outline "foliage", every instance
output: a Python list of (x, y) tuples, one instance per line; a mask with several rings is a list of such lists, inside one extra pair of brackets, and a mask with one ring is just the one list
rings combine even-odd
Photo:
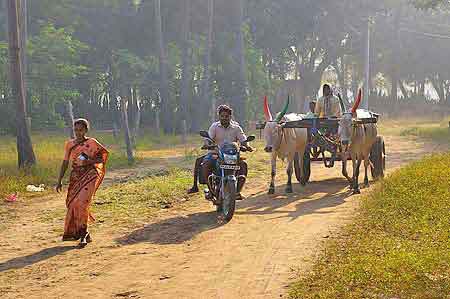
[(450, 274), (449, 270), (450, 256), (448, 234), (450, 227), (450, 218), (447, 208), (450, 204), (450, 190), (448, 186), (450, 175), (448, 168), (450, 164), (450, 154), (431, 156), (404, 168), (389, 176), (371, 195), (364, 199), (361, 213), (354, 224), (347, 228), (342, 239), (332, 241), (309, 275), (301, 278), (291, 288), (290, 298), (446, 298), (450, 292)]
[[(421, 0), (414, 1), (417, 7), (434, 7), (434, 11), (415, 9), (408, 0), (358, 1), (344, 1), (316, 0), (301, 1), (237, 0), (231, 1), (215, 0), (210, 86), (212, 95), (219, 102), (230, 102), (237, 111), (247, 111), (246, 120), (255, 120), (261, 116), (259, 104), (263, 95), (275, 97), (282, 82), (287, 79), (298, 79), (305, 96), (315, 96), (325, 73), (336, 70), (340, 89), (351, 89), (353, 94), (362, 81), (366, 25), (365, 16), (373, 16), (373, 58), (372, 76), (388, 91), (395, 69), (406, 88), (425, 83), (436, 88), (441, 104), (450, 104), (450, 90), (449, 69), (445, 54), (450, 43), (444, 38), (436, 38), (413, 32), (447, 35), (448, 13), (439, 1)], [(188, 109), (192, 123), (187, 126), (194, 131), (209, 122), (212, 100), (204, 99), (205, 57), (207, 51), (208, 17), (208, 0), (191, 0), (187, 11), (184, 1), (166, 0), (161, 5), (163, 45), (167, 57), (170, 98), (160, 102), (161, 83), (159, 77), (159, 46), (155, 23), (155, 1), (55, 0), (29, 1), (28, 89), (29, 111), (33, 119), (31, 127), (39, 129), (44, 126), (57, 127), (63, 125), (60, 111), (55, 111), (55, 105), (68, 100), (73, 101), (75, 115), (88, 117), (92, 122), (108, 128), (114, 123), (120, 124), (117, 96), (129, 98), (130, 90), (135, 91), (135, 98), (129, 99), (131, 110), (128, 117), (134, 130), (138, 107), (142, 107), (141, 121), (147, 126), (156, 126), (156, 115), (163, 103), (168, 107), (161, 119), (170, 119), (171, 132), (181, 130), (180, 112)], [(7, 78), (7, 54), (5, 42), (0, 40), (0, 111), (5, 115), (0, 124), (1, 132), (12, 129), (14, 108), (8, 95)], [(191, 19), (187, 44), (193, 47), (186, 57), (191, 65), (189, 95), (182, 95), (183, 70), (182, 51), (186, 46), (184, 32), (186, 12), (190, 14)], [(237, 34), (239, 27), (243, 32), (245, 52), (239, 51)], [(400, 15), (400, 40), (393, 28)], [(425, 96), (419, 87), (413, 92), (419, 96)], [(243, 67), (247, 82), (240, 82)], [(241, 4), (244, 8), (244, 17), (238, 13)]]
[(80, 95), (79, 91), (73, 87), (75, 80), (79, 79), (87, 73), (88, 68), (80, 63), (81, 56), (89, 49), (87, 45), (73, 38), (73, 32), (63, 28), (58, 29), (52, 24), (47, 24), (41, 27), (39, 35), (32, 38), (28, 44), (28, 50), (30, 58), (30, 64), (29, 77), (33, 80), (30, 80), (29, 89), (32, 96), (32, 105), (37, 108), (32, 110), (32, 116), (37, 122), (37, 126), (41, 127), (47, 122), (57, 119), (54, 108), (56, 103), (67, 101), (76, 101)]

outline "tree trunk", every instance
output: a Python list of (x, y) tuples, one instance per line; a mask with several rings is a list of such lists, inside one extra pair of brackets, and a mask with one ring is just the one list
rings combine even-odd
[[(393, 70), (391, 76), (392, 83), (391, 92), (391, 96), (392, 100), (394, 103), (398, 101), (398, 82), (397, 71), (395, 70)], [(396, 66), (393, 66), (393, 68), (396, 68)]]
[(401, 14), (401, 10), (399, 9), (398, 8), (395, 14), (394, 28), (394, 32), (396, 36), (396, 41), (394, 45), (393, 44), (392, 71), (391, 76), (392, 82), (391, 97), (393, 102), (396, 103), (398, 100), (398, 83), (399, 79), (398, 72), (398, 60), (399, 62), (398, 56), (400, 52), (399, 46), (400, 44), (400, 37), (399, 26)]
[(235, 117), (243, 126), (246, 119), (247, 85), (246, 65), (245, 50), (245, 43), (243, 30), (244, 20), (244, 0), (235, 0), (236, 18), (235, 32), (236, 44), (236, 55), (238, 71), (238, 75), (236, 84), (235, 101)]
[(134, 96), (136, 105), (135, 109), (136, 109), (134, 124), (134, 129), (133, 133), (134, 139), (134, 141), (135, 143), (139, 135), (140, 123), (141, 123), (142, 107), (142, 102), (141, 104), (140, 99), (137, 88), (136, 86), (134, 89), (133, 87)]
[(75, 137), (74, 132), (74, 126), (73, 128), (74, 123), (73, 106), (71, 101), (67, 101), (66, 106), (66, 125), (69, 132), (69, 137), (73, 139)]
[(349, 104), (347, 93), (346, 70), (347, 71), (346, 66), (343, 55), (340, 59), (340, 65), (336, 62), (334, 66), (337, 74), (337, 76), (342, 93), (342, 99), (348, 108)]
[(211, 100), (210, 82), (211, 80), (211, 58), (213, 47), (214, 39), (213, 41), (214, 27), (214, 20), (215, 0), (209, 0), (208, 3), (208, 35), (205, 60), (204, 66), (203, 89), (203, 103), (208, 105), (214, 109), (216, 108), (211, 106), (215, 104)]
[(352, 66), (352, 81), (351, 85), (352, 90), (353, 98), (356, 98), (358, 91), (358, 82), (357, 67), (355, 63), (353, 63)]
[(426, 83), (424, 79), (423, 78), (420, 82), (419, 95), (420, 97), (424, 98), (425, 94), (425, 85)]
[(21, 52), (21, 59), (22, 71), (24, 79), (24, 86), (26, 92), (27, 90), (27, 68), (28, 70), (27, 63), (27, 55), (26, 55), (28, 31), (28, 21), (27, 0), (19, 0), (18, 3), (20, 6), (19, 31), (20, 29), (20, 42), (22, 51)]
[(432, 84), (435, 89), (437, 93), (439, 98), (439, 102), (443, 104), (446, 99), (445, 96), (444, 85), (442, 80), (440, 80), (439, 75), (437, 76), (433, 76), (435, 77), (431, 79)]
[(29, 128), (28, 129), (26, 118), (26, 92), (24, 84), (24, 79), (22, 71), (21, 54), (22, 49), (21, 49), (19, 21), (20, 12), (19, 1), (17, 0), (8, 0), (9, 42), (10, 66), (10, 77), (11, 81), (13, 98), (16, 99), (17, 106), (16, 117), (18, 164), (20, 168), (28, 167), (36, 164), (36, 160), (32, 145)]
[(127, 106), (127, 101), (126, 97), (122, 97), (121, 100), (121, 107), (122, 115), (123, 121), (122, 119), (124, 133), (126, 148), (128, 161), (131, 165), (134, 161), (133, 151), (133, 147), (132, 145), (130, 131), (128, 119)]
[(399, 82), (399, 86), (402, 93), (405, 99), (408, 98), (408, 93), (405, 87), (404, 88), (404, 84), (402, 80), (397, 81)]
[(167, 56), (166, 49), (162, 27), (161, 6), (161, 0), (155, 0), (155, 16), (156, 26), (158, 34), (159, 52), (159, 61), (160, 83), (161, 109), (163, 130), (167, 133), (171, 132), (172, 128), (172, 114), (170, 101), (169, 94), (168, 71), (168, 60)]
[(188, 108), (190, 100), (192, 96), (191, 92), (192, 74), (192, 64), (191, 41), (190, 33), (191, 29), (191, 0), (183, 0), (184, 10), (184, 17), (183, 28), (182, 28), (184, 35), (183, 39), (182, 60), (183, 69), (182, 70), (182, 77), (180, 97), (181, 113), (181, 117), (183, 121), (183, 132), (185, 128), (184, 124), (191, 126), (191, 120), (189, 116)]
[(4, 32), (5, 36), (8, 36), (7, 25), (7, 15), (6, 15), (8, 10), (7, 8), (6, 1), (2, 0), (0, 0), (0, 30), (3, 35)]

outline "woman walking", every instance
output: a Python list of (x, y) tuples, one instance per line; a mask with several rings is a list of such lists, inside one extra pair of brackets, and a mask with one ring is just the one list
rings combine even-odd
[(71, 241), (80, 240), (80, 246), (84, 247), (92, 241), (91, 237), (87, 229), (89, 220), (95, 220), (93, 216), (90, 212), (90, 205), (97, 189), (98, 189), (104, 178), (106, 169), (105, 168), (108, 156), (108, 152), (96, 139), (85, 136), (89, 129), (89, 122), (85, 119), (77, 119), (74, 123), (75, 138), (66, 142), (64, 160), (61, 167), (59, 178), (56, 190), (59, 193), (62, 189), (62, 180), (70, 162), (72, 165), (72, 170), (70, 176), (68, 191), (66, 201), (67, 213), (65, 219), (65, 223), (63, 241)]

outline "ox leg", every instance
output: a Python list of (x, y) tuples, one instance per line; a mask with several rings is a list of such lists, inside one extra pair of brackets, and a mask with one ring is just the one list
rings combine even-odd
[(364, 161), (365, 173), (364, 181), (364, 185), (365, 187), (369, 187), (368, 170), (369, 164), (370, 166), (370, 161), (368, 157), (366, 157)]
[(342, 160), (342, 172), (343, 176), (347, 179), (350, 184), (352, 184), (353, 181), (348, 174), (347, 169), (347, 154), (344, 154)]
[(353, 184), (353, 194), (358, 194), (362, 193), (360, 191), (358, 179), (359, 179), (359, 173), (360, 167), (362, 160), (360, 159), (359, 158), (355, 164), (356, 168), (354, 169)]
[(288, 180), (285, 192), (288, 193), (293, 193), (292, 182), (293, 164), (293, 159), (290, 158), (288, 162), (287, 168), (287, 172)]
[(272, 156), (271, 165), (271, 181), (268, 194), (274, 194), (275, 192), (275, 186), (276, 168), (276, 157), (274, 156)]

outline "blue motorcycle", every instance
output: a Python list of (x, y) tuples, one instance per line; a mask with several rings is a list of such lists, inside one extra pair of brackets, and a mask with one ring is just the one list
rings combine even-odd
[[(235, 143), (225, 142), (223, 146), (219, 147), (210, 137), (207, 131), (201, 131), (199, 135), (203, 137), (211, 144), (203, 148), (210, 150), (214, 150), (217, 151), (217, 157), (214, 171), (208, 178), (209, 185), (212, 190), (205, 190), (205, 197), (209, 200), (216, 206), (216, 210), (219, 216), (223, 218), (227, 222), (231, 220), (234, 214), (237, 191), (237, 184), (241, 179), (245, 184), (246, 177), (242, 175), (237, 175), (240, 168), (239, 164), (241, 160), (240, 153), (247, 151), (247, 147), (239, 146)], [(255, 140), (255, 136), (249, 136), (245, 142), (250, 142)]]

